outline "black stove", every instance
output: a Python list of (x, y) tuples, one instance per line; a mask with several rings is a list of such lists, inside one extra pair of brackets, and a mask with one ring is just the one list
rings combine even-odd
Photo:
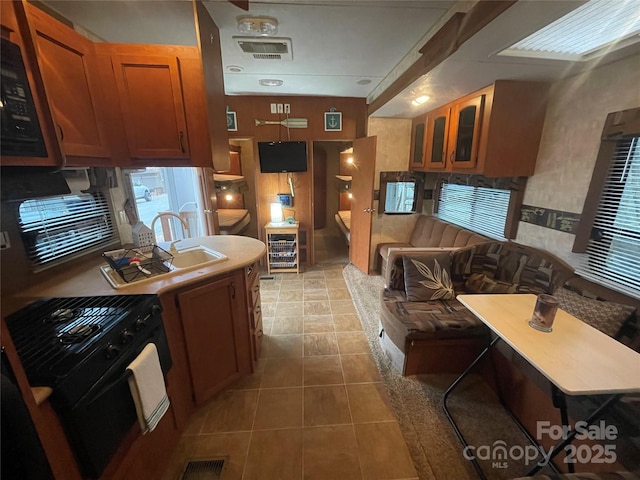
[(128, 389), (128, 366), (149, 342), (156, 345), (161, 366), (165, 376), (171, 365), (171, 358), (163, 326), (161, 306), (157, 295), (118, 295), (102, 296), (40, 299), (6, 318), (6, 323), (31, 386), (47, 386), (53, 389), (51, 401), (62, 422), (83, 472), (92, 479), (98, 477), (123, 437), (136, 421), (135, 407)]

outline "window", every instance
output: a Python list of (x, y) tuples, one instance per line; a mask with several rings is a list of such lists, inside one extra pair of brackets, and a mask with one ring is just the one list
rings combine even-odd
[(44, 265), (76, 254), (98, 249), (102, 246), (114, 241), (114, 231), (106, 198), (100, 193), (68, 195), (26, 200), (19, 206), (19, 222), (28, 256), (35, 265)]
[(640, 294), (640, 136), (635, 135), (618, 139), (609, 160), (610, 164), (602, 188), (600, 198), (583, 259), (577, 270), (579, 274), (615, 289), (623, 291), (637, 298)]
[(442, 220), (449, 222), (497, 240), (505, 240), (505, 228), (509, 211), (509, 204), (511, 196), (510, 190), (444, 183), (441, 188), (439, 197), (436, 216)]
[(200, 169), (189, 167), (150, 167), (145, 169), (127, 172), (136, 201), (137, 213), (139, 218), (146, 226), (151, 227), (154, 219), (161, 213), (173, 213), (180, 217), (189, 227), (188, 231), (177, 217), (168, 214), (160, 216), (153, 225), (156, 242), (162, 242), (191, 237), (206, 235), (206, 227), (203, 213), (202, 182)]

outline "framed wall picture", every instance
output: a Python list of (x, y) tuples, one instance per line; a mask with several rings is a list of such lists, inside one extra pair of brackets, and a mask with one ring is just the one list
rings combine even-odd
[(342, 112), (324, 112), (324, 121), (325, 131), (342, 131)]
[(230, 131), (236, 131), (238, 130), (237, 125), (237, 121), (236, 112), (227, 111), (226, 113), (227, 125), (227, 130)]

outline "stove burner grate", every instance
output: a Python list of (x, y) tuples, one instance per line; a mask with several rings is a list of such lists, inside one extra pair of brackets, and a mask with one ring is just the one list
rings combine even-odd
[(58, 337), (60, 342), (65, 345), (69, 345), (83, 342), (87, 338), (92, 336), (101, 330), (101, 324), (81, 324), (75, 326), (68, 330), (60, 333)]
[(67, 308), (61, 308), (54, 311), (46, 318), (44, 322), (57, 324), (58, 323), (65, 323), (75, 318), (79, 314), (75, 309)]

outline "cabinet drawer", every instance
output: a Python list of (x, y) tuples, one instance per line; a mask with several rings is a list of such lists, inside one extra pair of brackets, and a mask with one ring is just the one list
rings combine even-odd
[(261, 351), (263, 335), (263, 329), (261, 312), (256, 318), (256, 326), (253, 330), (253, 349), (254, 361), (258, 362), (257, 361), (260, 355)]
[(251, 289), (255, 283), (259, 283), (258, 275), (259, 273), (259, 263), (255, 261), (255, 263), (245, 267), (245, 276), (246, 274), (248, 288)]
[(262, 317), (261, 306), (258, 302), (258, 304), (251, 312), (250, 316), (251, 324), (251, 328), (257, 331), (259, 326), (260, 329), (262, 329)]
[(250, 303), (249, 307), (252, 309), (259, 308), (261, 303), (260, 294), (260, 286), (258, 282), (252, 289), (251, 291), (250, 298)]

